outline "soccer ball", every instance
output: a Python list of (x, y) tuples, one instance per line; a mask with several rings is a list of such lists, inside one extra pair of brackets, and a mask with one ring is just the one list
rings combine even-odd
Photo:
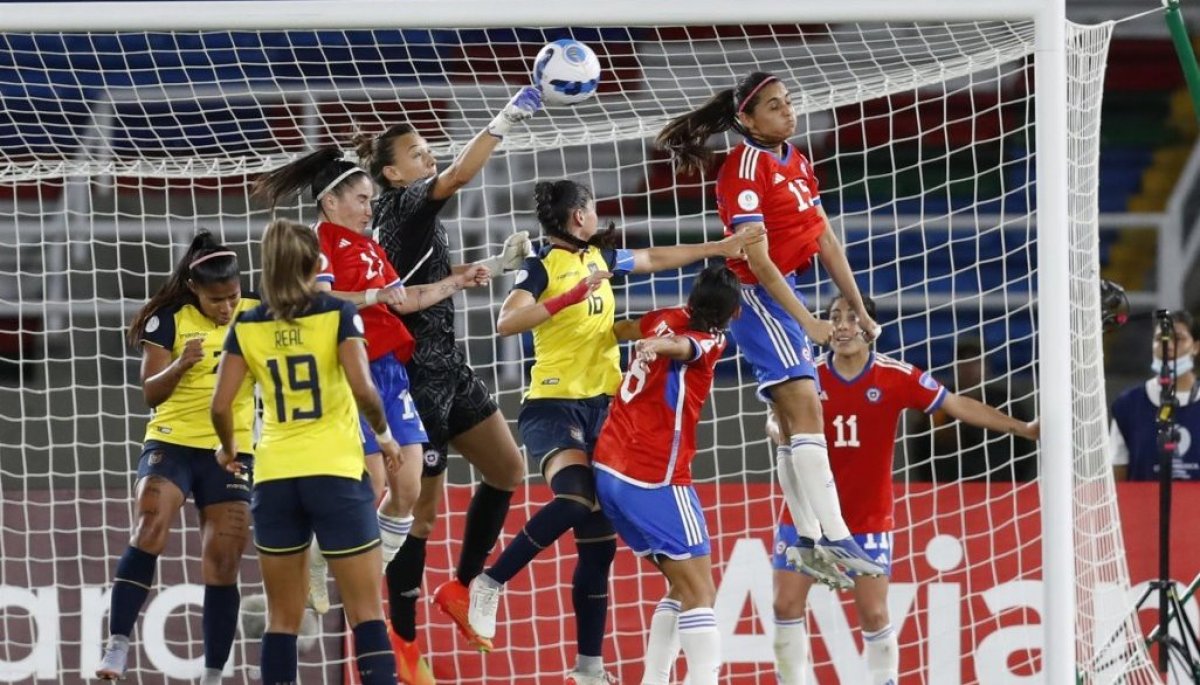
[(538, 53), (533, 67), (533, 82), (541, 89), (543, 101), (549, 105), (576, 105), (593, 96), (598, 86), (601, 71), (598, 58), (587, 45), (571, 39), (560, 39), (544, 46)]

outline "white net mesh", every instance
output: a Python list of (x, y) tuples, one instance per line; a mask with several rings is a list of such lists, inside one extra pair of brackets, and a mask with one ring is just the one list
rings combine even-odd
[[(0, 516), (0, 679), (87, 677), (98, 659), (112, 567), (127, 543), (133, 475), (147, 413), (121, 330), (148, 295), (161, 284), (196, 226), (208, 226), (239, 252), (257, 282), (257, 241), (268, 214), (247, 199), (248, 179), (318, 145), (347, 145), (350, 134), (411, 120), (446, 162), (528, 76), (529, 60), (546, 40), (571, 35), (596, 48), (605, 70), (600, 96), (579, 108), (550, 110), (505, 141), (504, 148), (443, 214), (456, 256), (466, 261), (494, 251), (513, 229), (532, 228), (532, 183), (569, 174), (594, 188), (601, 216), (617, 220), (628, 246), (666, 245), (718, 236), (711, 178), (677, 177), (648, 141), (664, 122), (754, 69), (776, 72), (792, 89), (801, 122), (800, 145), (815, 163), (825, 203), (864, 291), (876, 297), (885, 329), (879, 350), (935, 372), (945, 383), (1027, 418), (1035, 415), (1036, 229), (1034, 224), (1032, 23), (652, 27), (558, 30), (414, 30), (0, 35), (0, 372), (0, 476), (5, 494)], [(903, 682), (1009, 682), (1039, 669), (1038, 586), (1043, 570), (1035, 454), (1031, 445), (958, 427), (937, 416), (905, 427), (897, 443), (897, 535), (890, 618), (900, 634)], [(1106, 31), (1078, 31), (1072, 39), (1072, 244), (1079, 661), (1090, 682), (1151, 682), (1127, 602), (1128, 586), (1111, 482), (1103, 459), (1104, 407), (1096, 299), (1095, 163)], [(768, 680), (771, 673), (770, 539), (777, 502), (771, 480), (772, 457), (748, 369), (727, 359), (702, 426), (697, 467), (719, 575), (717, 608), (730, 682)], [(512, 583), (501, 608), (500, 650), (486, 657), (470, 653), (442, 618), (422, 608), (419, 635), (440, 682), (552, 681), (575, 661), (570, 586), (573, 547), (565, 540)], [(135, 633), (134, 675), (141, 683), (196, 676), (200, 667), (199, 572), (195, 513), (189, 509), (163, 558), (156, 587)], [(472, 364), (496, 391), (508, 418), (516, 418), (527, 348), (494, 335), (494, 316), (507, 282), (458, 301), (460, 330)], [(662, 582), (622, 551), (615, 570), (606, 654), (625, 682), (635, 682), (653, 604), (663, 594)], [(822, 682), (867, 682), (854, 611), (824, 591), (811, 597), (814, 673)], [(426, 589), (449, 577), (473, 475), (454, 458), (446, 512), (431, 543)], [(348, 665), (341, 620), (331, 614), (301, 657), (306, 680), (335, 680)], [(630, 314), (683, 301), (691, 277), (670, 273), (628, 281), (620, 301)], [(546, 497), (538, 485), (520, 491), (504, 541)], [(230, 668), (240, 680), (251, 679), (258, 644), (241, 637)], [(811, 303), (829, 300), (829, 278), (815, 269), (807, 275)], [(243, 596), (261, 592), (252, 555), (243, 564)], [(978, 341), (988, 372), (979, 372), (967, 339)], [(309, 207), (289, 210), (311, 221)]]

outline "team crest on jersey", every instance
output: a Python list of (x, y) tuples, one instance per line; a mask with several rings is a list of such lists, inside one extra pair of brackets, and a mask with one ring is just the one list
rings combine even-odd
[(587, 263), (589, 274), (595, 274), (598, 270), (598, 266), (594, 263)]
[(802, 349), (801, 354), (804, 359), (809, 362), (812, 362), (812, 354), (809, 348), (806, 347)]
[(882, 392), (879, 388), (875, 387), (870, 387), (866, 392), (866, 398), (869, 402), (873, 403), (877, 403), (881, 400), (882, 396)]
[(737, 199), (739, 207), (747, 212), (755, 209), (759, 206), (759, 197), (753, 190), (744, 190), (739, 194)]
[(937, 390), (939, 386), (937, 380), (932, 377), (930, 373), (926, 371), (919, 377), (919, 384), (923, 387), (930, 390)]

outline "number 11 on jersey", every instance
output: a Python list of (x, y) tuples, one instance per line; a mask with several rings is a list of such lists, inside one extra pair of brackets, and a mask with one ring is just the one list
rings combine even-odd
[(834, 443), (834, 447), (860, 447), (858, 435), (857, 415), (851, 415), (847, 417), (842, 415), (838, 415), (832, 422), (836, 430), (836, 439)]

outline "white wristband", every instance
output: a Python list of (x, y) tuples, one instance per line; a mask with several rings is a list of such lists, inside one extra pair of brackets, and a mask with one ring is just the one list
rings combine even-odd
[(505, 118), (503, 111), (497, 115), (489, 124), (486, 129), (489, 134), (501, 139), (508, 134), (512, 126), (512, 122), (506, 117)]
[(390, 429), (390, 426), (381, 433), (375, 433), (376, 440), (379, 445), (390, 443), (395, 441)]
[(364, 302), (366, 306), (371, 306), (377, 304), (379, 289), (377, 288), (371, 288), (365, 291)]

